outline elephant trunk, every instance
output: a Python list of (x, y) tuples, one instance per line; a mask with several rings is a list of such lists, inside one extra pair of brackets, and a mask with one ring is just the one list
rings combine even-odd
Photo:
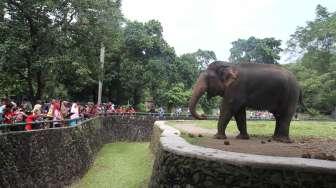
[(192, 96), (189, 102), (189, 108), (191, 115), (197, 119), (204, 120), (202, 119), (206, 119), (206, 116), (202, 115), (199, 115), (196, 111), (196, 106), (200, 98), (205, 92), (207, 88), (206, 79), (206, 74), (204, 73), (202, 73), (199, 77), (193, 89)]

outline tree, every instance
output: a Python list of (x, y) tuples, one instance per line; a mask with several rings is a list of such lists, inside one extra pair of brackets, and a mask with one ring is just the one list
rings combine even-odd
[(30, 98), (33, 100), (41, 98), (48, 78), (48, 71), (51, 66), (50, 60), (57, 51), (57, 48), (55, 48), (57, 32), (59, 22), (53, 19), (51, 15), (54, 15), (51, 8), (58, 5), (51, 2), (47, 3), (43, 1), (7, 1), (5, 4), (6, 9), (4, 22), (2, 23), (1, 32), (3, 35), (0, 50), (3, 55), (1, 59), (1, 70), (13, 76), (16, 79), (12, 79), (7, 76), (4, 77), (8, 79), (4, 82), (7, 84), (21, 85), (20, 90)]
[(199, 103), (202, 109), (205, 114), (212, 115), (212, 110), (217, 108), (217, 109), (219, 108), (220, 98), (221, 97), (217, 97), (209, 98), (207, 96), (203, 95), (200, 99)]
[(6, 73), (1, 86), (8, 89), (6, 94), (24, 95), (33, 100), (40, 99), (43, 97), (58, 97), (60, 91), (68, 96), (69, 92), (73, 96), (81, 92), (92, 92), (96, 87), (99, 74), (97, 52), (100, 47), (101, 42), (107, 43), (108, 50), (114, 47), (120, 23), (122, 17), (120, 9), (120, 1), (91, 1), (85, 2), (77, 0), (61, 1), (23, 1), (10, 0), (0, 3), (0, 10), (6, 10), (5, 14), (1, 12), (3, 20), (0, 28), (1, 38), (0, 51), (3, 55), (0, 60), (0, 71)]
[(158, 21), (152, 20), (145, 23), (135, 22), (128, 21), (124, 29), (124, 52), (122, 56), (122, 60), (120, 63), (120, 72), (119, 77), (122, 86), (125, 93), (122, 95), (127, 98), (131, 98), (132, 102), (135, 106), (139, 104), (143, 96), (144, 90), (149, 89), (150, 94), (154, 97), (158, 94), (157, 90), (165, 84), (164, 80), (167, 80), (168, 74), (166, 71), (171, 63), (175, 60), (175, 52), (166, 42), (163, 38), (161, 25)]
[(304, 101), (307, 105), (307, 106), (324, 114), (329, 114), (336, 108), (336, 30), (336, 14), (328, 12), (326, 8), (320, 5), (316, 6), (316, 16), (315, 20), (307, 22), (306, 26), (298, 27), (288, 42), (287, 52), (289, 52), (293, 55), (299, 58), (295, 64), (287, 66), (289, 69), (295, 73), (303, 88), (304, 94)]
[(199, 50), (193, 53), (190, 53), (184, 54), (177, 58), (175, 62), (173, 63), (171, 73), (172, 73), (171, 78), (171, 83), (179, 83), (179, 82), (183, 83), (186, 88), (191, 88), (194, 84), (197, 79), (198, 76), (201, 71), (206, 69), (209, 64), (217, 59), (215, 54), (213, 51), (203, 50), (199, 49)]
[(277, 40), (274, 38), (268, 38), (260, 39), (253, 37), (251, 37), (246, 40), (244, 39), (239, 39), (236, 41), (232, 42), (233, 47), (229, 50), (231, 54), (229, 58), (231, 62), (238, 63), (252, 62), (255, 63), (274, 64), (278, 64), (278, 62), (277, 62), (280, 58), (279, 53), (283, 50), (280, 48), (281, 44), (281, 40)]
[[(95, 0), (89, 1), (75, 0), (57, 1), (43, 0), (29, 1), (7, 0), (0, 2), (0, 74), (1, 78), (0, 83), (1, 90), (0, 95), (15, 96), (25, 96), (32, 100), (57, 98), (86, 101), (96, 101), (98, 81), (104, 75), (103, 101), (112, 100), (120, 105), (129, 102), (135, 105), (141, 103), (146, 97), (150, 97), (162, 104), (172, 105), (183, 104), (179, 102), (172, 103), (168, 96), (173, 96), (172, 92), (186, 96), (183, 92), (190, 91), (200, 71), (204, 70), (210, 62), (216, 60), (215, 52), (202, 50), (177, 57), (173, 48), (169, 46), (162, 36), (163, 29), (160, 22), (153, 20), (144, 23), (129, 21), (121, 15), (121, 0)], [(106, 47), (105, 68), (101, 70), (99, 62), (99, 50), (102, 44)]]
[(190, 89), (188, 90), (185, 88), (183, 84), (179, 83), (180, 84), (177, 84), (172, 87), (164, 93), (163, 93), (161, 101), (167, 106), (168, 110), (168, 112), (171, 112), (172, 107), (181, 106), (186, 106), (188, 103), (189, 99), (191, 96), (191, 91)]

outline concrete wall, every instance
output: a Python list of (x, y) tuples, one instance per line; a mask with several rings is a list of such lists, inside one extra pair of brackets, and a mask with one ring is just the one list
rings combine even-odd
[(153, 133), (151, 144), (151, 148), (155, 156), (155, 160), (151, 180), (149, 187), (155, 188), (160, 187), (171, 187), (175, 188), (184, 187), (271, 187), (327, 187), (331, 188), (336, 187), (336, 162), (311, 159), (280, 157), (275, 157), (259, 155), (254, 155), (230, 152), (207, 148), (191, 145), (179, 136), (181, 132), (165, 124), (161, 121), (155, 123)]
[(152, 131), (154, 120), (148, 119), (126, 119), (115, 117), (101, 117), (85, 121), (74, 127), (58, 128), (32, 131), (28, 132), (14, 132), (0, 135), (0, 187), (60, 187), (69, 184), (78, 179), (86, 172), (92, 163), (95, 155), (99, 150), (103, 144), (118, 141), (149, 141)]

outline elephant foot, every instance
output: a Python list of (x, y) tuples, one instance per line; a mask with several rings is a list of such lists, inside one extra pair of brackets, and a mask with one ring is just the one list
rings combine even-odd
[(217, 139), (227, 139), (226, 135), (224, 134), (218, 134), (218, 133), (214, 135), (214, 138)]
[(293, 143), (293, 142), (289, 137), (283, 136), (273, 136), (273, 140), (285, 143)]
[(241, 134), (241, 133), (235, 137), (238, 139), (249, 139), (250, 138), (248, 134)]

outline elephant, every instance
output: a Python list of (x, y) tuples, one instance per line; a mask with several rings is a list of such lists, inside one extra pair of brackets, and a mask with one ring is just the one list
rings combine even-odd
[(209, 65), (205, 71), (201, 72), (193, 88), (192, 95), (189, 102), (189, 108), (191, 115), (197, 119), (206, 119), (206, 115), (199, 115), (196, 111), (196, 106), (201, 96), (206, 92), (209, 98), (216, 96), (221, 96), (222, 100), (220, 106), (220, 111), (215, 138), (220, 139), (226, 139), (225, 129), (233, 116), (235, 118), (239, 133), (235, 138), (242, 139), (250, 139), (246, 129), (246, 109), (267, 110), (274, 115), (276, 122), (273, 138), (275, 140), (285, 142), (291, 142), (289, 135), (289, 127), (293, 116), (296, 112), (297, 104), (302, 101), (302, 93), (298, 83), (294, 75), (284, 68), (277, 65), (250, 63), (242, 63), (236, 64), (223, 61), (215, 61)]

